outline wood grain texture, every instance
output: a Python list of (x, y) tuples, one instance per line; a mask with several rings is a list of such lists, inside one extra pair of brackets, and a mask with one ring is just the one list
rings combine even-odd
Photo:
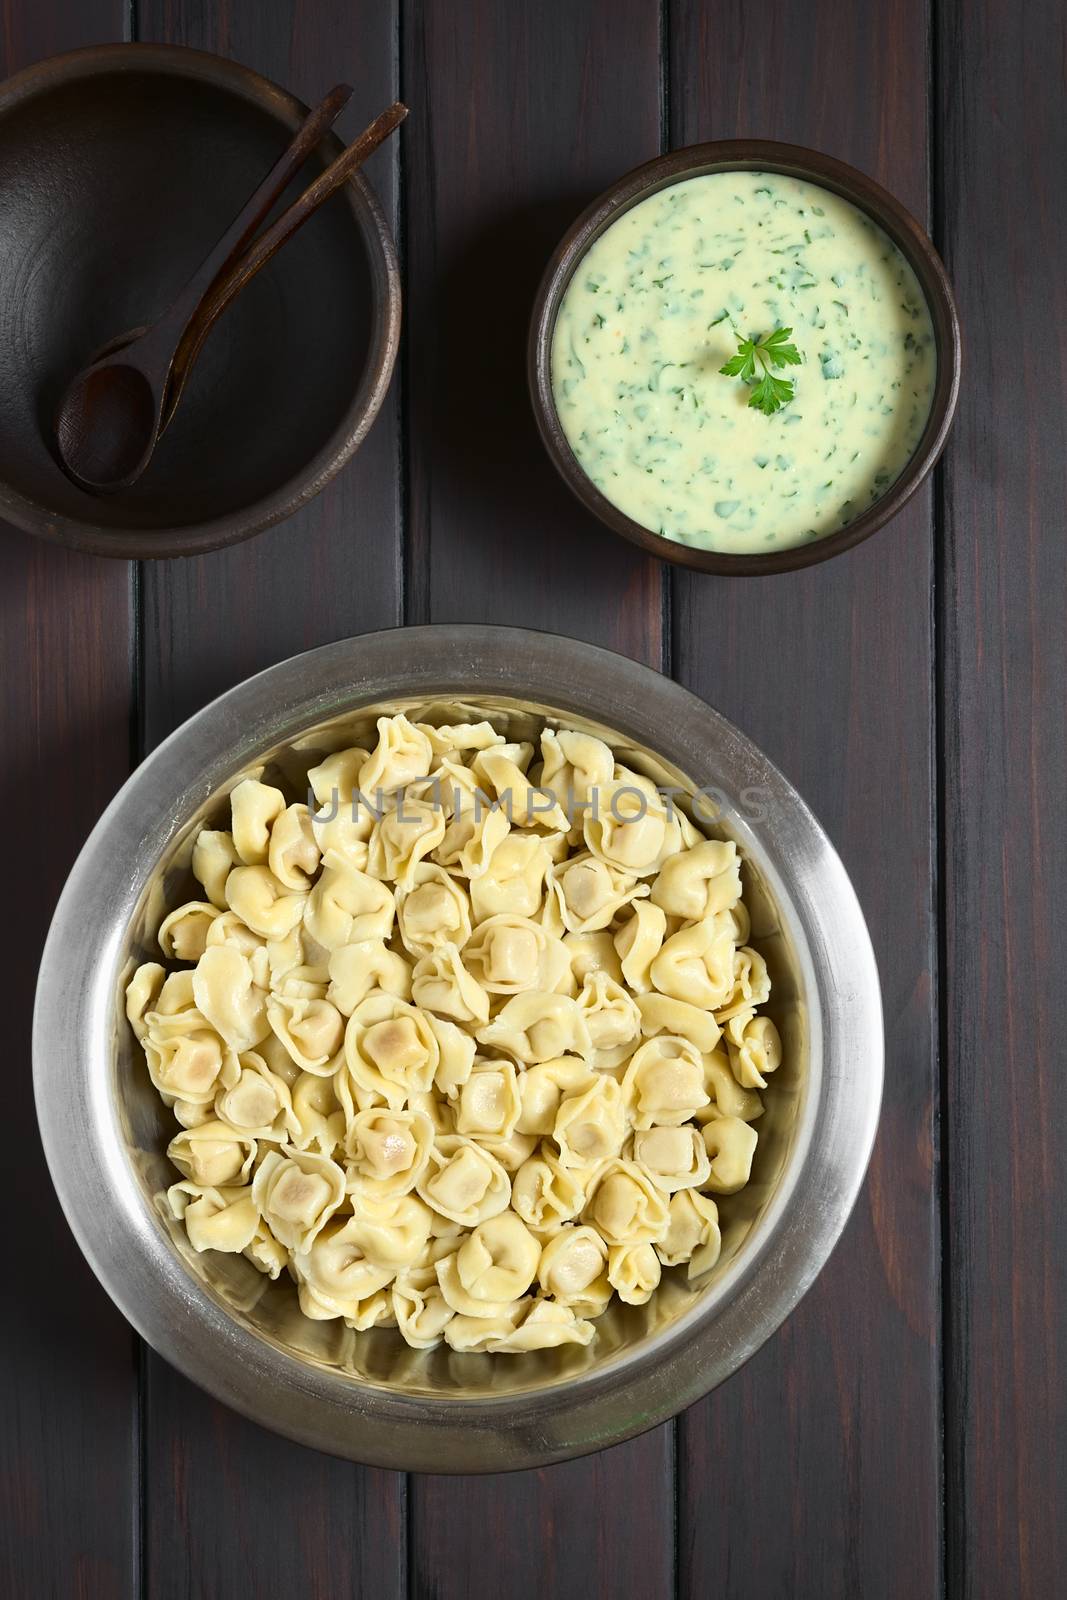
[[(936, 946), (932, 848), (932, 528), (930, 496), (926, 495), (859, 550), (795, 576), (733, 581), (679, 574), (674, 585), (676, 674), (740, 725), (798, 785), (841, 852), (869, 920), (882, 978), (887, 1034), (887, 1079), (882, 1123), (869, 1178), (848, 1231), (825, 1272), (781, 1333), (741, 1373), (682, 1419), (679, 1434), (679, 1549), (681, 1593), (735, 1600), (789, 1595), (929, 1597), (940, 1590), (939, 1239), (934, 1147), (937, 1089), (934, 975)], [(813, 145), (869, 171), (923, 219), (928, 210), (928, 18), (925, 0), (876, 5), (834, 0), (803, 8), (762, 0), (672, 5), (670, 19), (672, 144), (725, 136), (763, 136)]]
[(584, 515), (548, 463), (535, 429), (524, 376), (529, 311), (542, 270), (566, 226), (618, 172), (658, 153), (661, 127), (659, 19), (647, 0), (600, 3), (476, 0), (459, 8), (405, 4), (403, 90), (411, 109), (404, 183), (408, 249), (409, 621), (482, 621), (539, 627), (587, 638), (659, 665), (662, 645), (662, 569)]
[[(395, 625), (401, 620), (399, 384), (395, 382), (370, 433), (351, 463), (305, 509), (254, 540), (208, 557), (144, 566), (144, 706), (147, 747), (208, 700), (251, 673), (305, 649), (362, 631)], [(200, 0), (137, 0), (138, 39), (186, 45), (238, 59), (312, 103), (341, 78), (356, 89), (336, 131), (348, 140), (396, 96), (396, 18), (393, 0), (321, 0), (313, 6), (282, 0), (264, 6)], [(367, 163), (366, 172), (389, 216), (395, 218), (398, 148), (396, 137)]]
[[(4, 1263), (10, 1289), (0, 1347), (0, 1593), (12, 1597), (77, 1596), (81, 1600), (122, 1600), (136, 1591), (137, 1384), (134, 1337), (86, 1265), (59, 1209), (36, 1132), (31, 1073), (30, 1032), (37, 964), (51, 914), (68, 869), (100, 811), (128, 773), (130, 756), (130, 573), (125, 565), (69, 555), (0, 524), (0, 713), (5, 755), (1, 813), (12, 849), (5, 874), (9, 902), (18, 912), (5, 923), (3, 955), (8, 1011), (5, 1087), (9, 1137), (5, 1150), (5, 1193), (10, 1215), (24, 1220), (6, 1235)], [(34, 8), (9, 0), (0, 7), (0, 76), (60, 51), (123, 38), (125, 7), (119, 0), (68, 0)]]
[(1045, 1597), (1062, 1592), (1067, 1554), (1067, 1280), (1063, 1265), (1067, 1107), (1063, 1091), (1063, 952), (1067, 938), (1067, 636), (1065, 357), (1067, 221), (1061, 198), (1067, 139), (1064, 111), (1067, 14), (1057, 0), (1036, 0), (1023, 11), (987, 0), (953, 0), (940, 8), (941, 217), (948, 268), (955, 278), (965, 342), (964, 384), (954, 441), (944, 464), (944, 697), (945, 1109), (947, 1137), (947, 1542), (949, 1591), (960, 1600)]
[[(403, 13), (403, 95), (411, 109), (405, 173), (405, 232), (408, 260), (409, 531), (410, 621), (491, 620), (571, 633), (662, 664), (662, 575), (659, 568), (586, 518), (554, 476), (536, 434), (525, 386), (525, 341), (530, 304), (544, 263), (566, 225), (616, 172), (658, 153), (660, 134), (659, 20), (654, 7), (636, 0), (610, 5), (478, 2), (461, 8), (407, 4)], [(670, 1427), (603, 1455), (539, 1472), (481, 1479), (413, 1478), (410, 1485), (411, 1593), (421, 1600), (504, 1594), (519, 1600), (612, 1594), (650, 1600), (673, 1593), (673, 1475)]]
[[(304, 1594), (327, 1600), (361, 1593), (388, 1600), (404, 1592), (404, 1477), (342, 1463), (272, 1436), (216, 1404), (150, 1353), (146, 1359), (145, 1458), (146, 1595), (161, 1600), (187, 1595), (225, 1600), (239, 1594)], [(335, 638), (397, 623), (401, 617), (398, 399), (395, 385), (366, 442), (348, 467), (301, 513), (249, 543), (197, 560), (144, 566), (142, 717), (147, 748), (210, 697), (262, 667)], [(357, 91), (337, 130), (349, 139), (396, 95), (394, 7), (379, 0), (335, 0), (310, 7), (288, 0), (261, 6), (139, 0), (138, 38), (184, 44), (236, 58), (313, 102), (341, 78)], [(366, 168), (389, 214), (395, 214), (397, 149), (395, 141)]]

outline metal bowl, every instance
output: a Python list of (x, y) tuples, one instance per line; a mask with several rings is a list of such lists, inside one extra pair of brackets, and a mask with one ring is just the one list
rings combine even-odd
[[(334, 644), (280, 664), (240, 685), (189, 720), (147, 759), (111, 803), (80, 855), (59, 902), (41, 965), (34, 1029), (37, 1109), (51, 1172), (72, 1229), (101, 1282), (143, 1338), (193, 1380), (255, 1420), (307, 1444), (364, 1462), (401, 1470), (468, 1472), (540, 1466), (634, 1436), (690, 1404), (736, 1370), (784, 1320), (824, 1265), (857, 1196), (875, 1132), (882, 1079), (882, 1025), (877, 973), (863, 917), (844, 869), (814, 817), (780, 773), (728, 722), (680, 687), (641, 665), (572, 640), (505, 628), (457, 626), (397, 630)], [(528, 737), (554, 716), (609, 739), (628, 763), (698, 799), (694, 814), (742, 848), (754, 941), (768, 961), (774, 983), (771, 1012), (782, 1031), (787, 1057), (768, 1090), (752, 1184), (722, 1206), (724, 1250), (716, 1270), (694, 1287), (670, 1271), (647, 1307), (612, 1306), (591, 1346), (505, 1357), (412, 1351), (389, 1329), (360, 1333), (300, 1316), (291, 1284), (264, 1279), (243, 1257), (195, 1254), (155, 1199), (174, 1176), (164, 1154), (172, 1120), (155, 1094), (124, 1016), (123, 989), (133, 965), (155, 953), (154, 935), (165, 910), (186, 893), (192, 841), (199, 827), (225, 815), (230, 788), (252, 770), (303, 791), (306, 767), (369, 728), (380, 711), (442, 702), (498, 718), (510, 734)]]

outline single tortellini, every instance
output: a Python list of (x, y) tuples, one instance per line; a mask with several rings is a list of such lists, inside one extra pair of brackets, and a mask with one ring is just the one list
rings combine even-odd
[(431, 1208), (414, 1193), (377, 1195), (364, 1188), (359, 1195), (359, 1204), (350, 1223), (346, 1225), (346, 1235), (372, 1263), (393, 1273), (415, 1264), (430, 1237), (432, 1218)]
[(520, 1218), (510, 1209), (474, 1227), (455, 1254), (456, 1274), (468, 1297), (476, 1302), (491, 1303), (509, 1302), (523, 1294), (536, 1277), (542, 1247)]
[(723, 1050), (716, 1050), (702, 1056), (705, 1090), (709, 1097), (709, 1104), (696, 1112), (694, 1119), (700, 1125), (718, 1116), (735, 1117), (750, 1123), (762, 1115), (764, 1106), (756, 1090), (746, 1089), (738, 1081)]
[(740, 899), (742, 891), (739, 860), (734, 842), (707, 839), (670, 857), (663, 864), (652, 888), (652, 901), (667, 914), (691, 921), (702, 921), (720, 912), (729, 911)]
[(230, 871), (241, 863), (231, 832), (205, 829), (200, 831), (194, 844), (191, 861), (192, 873), (202, 885), (210, 902), (224, 912), (228, 905), (225, 894), (225, 887)]
[(476, 795), (449, 823), (442, 839), (433, 852), (434, 859), (439, 865), (459, 870), (471, 881), (472, 895), (474, 882), (486, 873), (496, 852), (509, 833), (510, 823), (506, 812), (495, 805), (483, 804)]
[(635, 1044), (641, 1037), (641, 1014), (635, 1001), (625, 988), (604, 972), (596, 972), (587, 976), (576, 1001), (583, 1013), (593, 1048), (597, 1051), (615, 1051)]
[(586, 852), (550, 867), (547, 876), (546, 926), (555, 931), (588, 932), (606, 929), (622, 908), (649, 893), (648, 886), (639, 884), (636, 877)]
[(591, 854), (624, 873), (639, 877), (656, 871), (665, 851), (680, 842), (678, 831), (654, 785), (634, 774), (626, 774), (598, 788), (596, 808), (585, 816), (583, 830), (585, 842)]
[(728, 1044), (730, 1066), (735, 1078), (742, 1087), (749, 1089), (765, 1089), (767, 1076), (778, 1070), (782, 1060), (781, 1040), (776, 1025), (768, 1016), (756, 1016), (747, 1021), (738, 1044)]
[(153, 1009), (160, 993), (166, 976), (165, 970), (159, 963), (149, 962), (139, 965), (127, 983), (125, 1008), (127, 1017), (138, 1040), (143, 1041), (149, 1031), (145, 1014)]
[(303, 892), (308, 890), (321, 862), (321, 851), (315, 836), (308, 808), (303, 804), (294, 804), (287, 807), (276, 819), (271, 827), (267, 858), (268, 867), (276, 880), (289, 890)]
[[(225, 945), (232, 946), (254, 963), (254, 971), (261, 970), (264, 958), (269, 969), (270, 959), (267, 947), (268, 941), (261, 935), (252, 931), (235, 912), (226, 909), (217, 916), (206, 930), (205, 949)], [(274, 946), (278, 945), (280, 941), (274, 940)]]
[(560, 1225), (576, 1217), (585, 1203), (588, 1174), (583, 1169), (567, 1169), (549, 1145), (543, 1143), (538, 1153), (530, 1157), (519, 1169), (513, 1177), (511, 1202), (514, 1210), (530, 1227), (541, 1235), (554, 1233)]
[(596, 1331), (592, 1322), (578, 1317), (572, 1308), (550, 1300), (519, 1301), (520, 1310), (514, 1318), (514, 1327), (489, 1339), (485, 1347), (490, 1353), (515, 1353), (559, 1347), (564, 1344), (589, 1345)]
[(237, 1132), (251, 1138), (285, 1142), (295, 1130), (292, 1115), (292, 1101), (289, 1085), (269, 1067), (262, 1055), (256, 1052), (246, 1052), (240, 1056), (240, 1070), (236, 1081), (229, 1087), (221, 1086), (216, 1093), (214, 1104), (215, 1115)]
[[(257, 1213), (257, 1226), (253, 1236), (243, 1253), (259, 1271), (273, 1280), (277, 1280), (289, 1266), (289, 1250), (277, 1241)], [(249, 1204), (255, 1209), (249, 1196)]]
[(716, 1019), (722, 1026), (737, 1015), (751, 1016), (755, 1007), (764, 1003), (769, 999), (771, 986), (765, 961), (758, 953), (748, 947), (743, 946), (734, 951), (732, 988), (724, 1004), (716, 1008)]
[(511, 823), (517, 827), (532, 827), (566, 831), (569, 826), (568, 818), (551, 790), (531, 783), (519, 761), (529, 761), (533, 748), (504, 744), (480, 752), (472, 764), (472, 770), (488, 797), (507, 801)]
[(431, 1152), (429, 1167), (416, 1186), (418, 1194), (436, 1211), (467, 1228), (472, 1228), (505, 1210), (511, 1197), (511, 1183), (507, 1173), (495, 1158), (471, 1139), (458, 1134), (440, 1136)]
[(643, 1044), (630, 1060), (623, 1079), (622, 1090), (634, 1127), (639, 1130), (657, 1125), (677, 1126), (692, 1119), (699, 1110), (709, 1103), (704, 1086), (704, 1071), (701, 1056), (692, 1044), (684, 1038), (662, 1034)]
[(641, 1017), (642, 1034), (649, 1038), (661, 1033), (667, 1033), (688, 1039), (702, 1055), (714, 1050), (720, 1038), (720, 1028), (711, 1013), (685, 1001), (653, 991), (638, 996), (637, 1004)]
[(538, 1281), (543, 1292), (561, 1304), (571, 1306), (582, 1316), (597, 1315), (607, 1306), (613, 1288), (607, 1279), (608, 1246), (596, 1230), (586, 1225), (565, 1224), (544, 1243), (538, 1268)]
[(317, 1321), (341, 1317), (369, 1325), (364, 1308), (367, 1301), (389, 1285), (395, 1275), (393, 1269), (371, 1260), (362, 1249), (356, 1233), (357, 1218), (347, 1217), (327, 1221), (305, 1249), (294, 1252), (293, 1265), (301, 1290), (301, 1309)]
[(165, 1192), (171, 1216), (183, 1223), (191, 1247), (198, 1253), (214, 1249), (224, 1253), (243, 1253), (255, 1238), (260, 1218), (250, 1190), (244, 1187), (224, 1188), (205, 1187), (187, 1180), (173, 1185)]
[(453, 1315), (444, 1328), (444, 1342), (457, 1353), (475, 1353), (503, 1349), (525, 1315), (532, 1300), (524, 1299), (512, 1303), (490, 1316), (461, 1314)]
[(684, 1189), (671, 1196), (668, 1231), (656, 1247), (661, 1262), (668, 1267), (689, 1263), (688, 1277), (692, 1279), (710, 1270), (718, 1261), (721, 1251), (721, 1236), (717, 1206), (711, 1198), (693, 1189)]
[(583, 986), (588, 978), (602, 973), (615, 983), (622, 984), (624, 980), (621, 962), (611, 932), (606, 929), (593, 932), (564, 934), (562, 943), (570, 961), (572, 981), (566, 992), (574, 994)]
[(293, 1131), (291, 1142), (295, 1147), (331, 1157), (342, 1144), (347, 1126), (346, 1113), (337, 1096), (336, 1085), (340, 1077), (326, 1078), (309, 1073), (299, 1073), (291, 1089), (291, 1124)]
[(401, 939), (406, 949), (417, 959), (429, 954), (440, 944), (447, 943), (461, 949), (470, 937), (472, 927), (470, 903), (462, 885), (443, 868), (434, 863), (420, 862), (414, 870), (410, 882), (396, 893), (397, 921)]
[(203, 954), (211, 925), (220, 915), (219, 908), (209, 902), (191, 901), (177, 908), (166, 917), (160, 926), (157, 938), (162, 952), (169, 958), (187, 962), (197, 962)]
[(358, 779), (368, 753), (357, 747), (337, 754), (309, 773), (309, 816), (312, 835), (322, 856), (332, 854), (356, 870), (366, 870), (369, 840), (375, 824), (386, 808), (386, 804), (376, 805), (374, 797), (364, 795)]
[(345, 1175), (342, 1167), (327, 1157), (288, 1146), (266, 1153), (252, 1182), (252, 1197), (261, 1216), (277, 1239), (294, 1251), (306, 1252), (345, 1197)]
[(727, 918), (721, 914), (687, 926), (666, 939), (659, 953), (651, 963), (650, 972), (654, 987), (662, 994), (711, 1010), (724, 1003), (732, 991), (734, 946), (732, 928)]
[[(477, 778), (458, 758), (445, 758), (434, 769), (429, 777), (410, 786), (404, 792), (404, 803), (415, 801), (426, 803), (441, 811), (449, 823), (474, 805), (479, 789)], [(491, 804), (489, 797), (485, 797), (485, 804)]]
[(545, 1062), (566, 1054), (591, 1055), (593, 1048), (584, 1014), (575, 1000), (562, 994), (530, 991), (511, 997), (492, 1021), (477, 1030), (476, 1037), (483, 1045), (504, 1051), (525, 1064)]
[(257, 1149), (256, 1140), (241, 1133), (218, 1119), (210, 1119), (173, 1137), (167, 1149), (168, 1158), (188, 1180), (200, 1186), (214, 1188), (242, 1186), (247, 1184)]
[(400, 1332), (406, 1343), (416, 1349), (431, 1349), (440, 1344), (446, 1327), (455, 1315), (442, 1294), (435, 1267), (431, 1265), (411, 1268), (398, 1275), (392, 1284), (392, 1305)]
[(303, 915), (307, 929), (320, 946), (328, 952), (346, 945), (372, 939), (388, 940), (392, 932), (395, 910), (394, 896), (386, 884), (353, 867), (334, 851), (328, 851), (324, 857), (323, 870), (307, 898)]
[(658, 1188), (669, 1194), (690, 1187), (700, 1187), (709, 1179), (710, 1159), (699, 1128), (690, 1124), (682, 1126), (656, 1126), (634, 1132), (632, 1148), (633, 1158), (643, 1166)]
[(372, 798), (378, 794), (390, 794), (428, 775), (433, 764), (434, 750), (427, 735), (409, 722), (406, 716), (399, 714), (392, 717), (380, 717), (377, 722), (378, 742), (359, 772), (359, 786), (365, 796)]
[(181, 1128), (192, 1129), (200, 1126), (212, 1119), (213, 1107), (208, 1104), (178, 1100), (174, 1100), (170, 1108)]
[(579, 1057), (564, 1056), (559, 1058), (530, 1066), (518, 1079), (521, 1108), (516, 1127), (520, 1133), (528, 1135), (551, 1135), (563, 1097), (585, 1089), (596, 1081), (586, 1062)]
[(360, 790), (362, 771), (369, 757), (369, 752), (360, 746), (354, 746), (327, 754), (323, 761), (308, 771), (307, 778), (309, 793), (319, 808), (339, 807), (350, 803)]
[(267, 866), (260, 865), (244, 865), (233, 868), (226, 881), (225, 892), (227, 905), (250, 929), (265, 939), (283, 939), (302, 919), (308, 898), (306, 893), (287, 890), (273, 875)]
[[(434, 1087), (449, 1100), (454, 1101), (460, 1089), (470, 1076), (476, 1055), (476, 1043), (473, 1037), (450, 1020), (429, 1014), (427, 1019), (438, 1043), (439, 1057), (434, 1077)], [(441, 1131), (453, 1131), (451, 1126)], [(446, 1108), (438, 1102), (443, 1113)]]
[(151, 1081), (159, 1093), (169, 1100), (189, 1106), (210, 1106), (219, 1088), (235, 1085), (240, 1073), (238, 1056), (198, 1014), (192, 1018), (156, 1019), (143, 1041)]
[(569, 818), (580, 825), (581, 815), (578, 808), (588, 801), (592, 791), (610, 783), (614, 774), (615, 762), (613, 753), (607, 744), (596, 738), (570, 730), (554, 731), (546, 728), (541, 737), (542, 764), (539, 778), (540, 786), (551, 791)]
[(515, 1130), (522, 1110), (516, 1067), (506, 1060), (483, 1061), (474, 1063), (473, 1069), (459, 1090), (456, 1105), (456, 1132), (482, 1141), (489, 1138), (507, 1140)]
[[(435, 757), (440, 760), (486, 749), (505, 742), (503, 737), (489, 720), (483, 718), (476, 721), (469, 721), (458, 724), (434, 724), (429, 721), (421, 721), (415, 725), (428, 739)], [(426, 717), (430, 717), (431, 711), (427, 710)]]
[(356, 1008), (348, 1022), (344, 1038), (344, 1059), (352, 1083), (372, 1099), (395, 1110), (402, 1109), (412, 1093), (428, 1091), (433, 1082), (440, 1055), (438, 1041), (428, 1018), (420, 1009), (379, 991), (374, 991)]
[(584, 1091), (569, 1095), (560, 1103), (553, 1130), (553, 1137), (563, 1166), (584, 1169), (595, 1167), (620, 1153), (628, 1131), (628, 1124), (623, 1090), (615, 1079), (601, 1073)]
[(414, 886), (419, 865), (441, 842), (445, 834), (446, 820), (444, 811), (427, 802), (401, 797), (397, 807), (386, 811), (374, 828), (368, 844), (367, 871), (373, 877), (394, 882), (403, 890)]
[(496, 845), (483, 873), (470, 881), (470, 897), (475, 920), (481, 922), (500, 914), (534, 918), (542, 907), (546, 875), (552, 863), (549, 845), (542, 835), (512, 831)]
[(657, 1243), (665, 1237), (669, 1223), (668, 1202), (649, 1175), (637, 1162), (617, 1158), (604, 1164), (597, 1173), (582, 1213), (582, 1220), (596, 1228), (609, 1246)]
[(703, 1139), (710, 1161), (710, 1172), (705, 1185), (715, 1193), (728, 1194), (735, 1193), (748, 1183), (758, 1137), (756, 1131), (740, 1118), (720, 1116), (706, 1123), (703, 1130)]
[(653, 988), (650, 972), (652, 962), (659, 953), (666, 935), (667, 919), (661, 908), (650, 901), (638, 900), (633, 903), (632, 914), (614, 935), (614, 945), (621, 962), (621, 976), (635, 993), (641, 994)]
[(266, 992), (255, 982), (251, 961), (232, 945), (220, 945), (207, 948), (192, 975), (193, 994), (199, 1012), (231, 1049), (239, 1053), (253, 1048), (264, 1039), (270, 1030)]
[(441, 944), (417, 962), (413, 971), (412, 992), (415, 1002), (427, 1010), (462, 1023), (485, 1022), (489, 1016), (490, 1007), (488, 994), (466, 966), (460, 953), (453, 944)]
[(330, 952), (327, 969), (330, 982), (325, 997), (345, 1016), (350, 1016), (369, 993), (377, 989), (406, 1001), (411, 999), (412, 969), (402, 956), (389, 948), (382, 939), (369, 939), (341, 946)]
[(570, 960), (562, 942), (548, 934), (543, 927), (529, 919), (502, 912), (487, 919), (479, 925), (463, 951), (463, 962), (489, 994), (513, 995), (527, 990), (554, 991), (570, 976)]
[(246, 865), (262, 865), (267, 863), (272, 824), (284, 812), (286, 805), (285, 797), (279, 789), (251, 777), (238, 784), (230, 794), (231, 830), (234, 845), (241, 862)]
[(345, 1022), (339, 1010), (326, 999), (289, 998), (275, 994), (267, 1004), (267, 1016), (271, 1030), (279, 1039), (296, 1065), (303, 1071), (327, 1075), (336, 1069), (335, 1059), (344, 1040)]
[(380, 1107), (355, 1114), (346, 1131), (345, 1150), (349, 1160), (348, 1191), (358, 1196), (368, 1193), (379, 1198), (410, 1193), (428, 1167), (435, 1136), (434, 1124), (424, 1112), (410, 1109), (396, 1111)]
[(612, 1246), (609, 1252), (608, 1281), (625, 1304), (642, 1305), (648, 1301), (659, 1283), (661, 1275), (661, 1262), (652, 1243)]

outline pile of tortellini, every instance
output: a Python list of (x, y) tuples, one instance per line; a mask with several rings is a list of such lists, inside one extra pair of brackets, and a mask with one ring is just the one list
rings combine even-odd
[(195, 1250), (241, 1252), (272, 1279), (289, 1272), (309, 1319), (343, 1318), (351, 1328), (394, 1327), (414, 1347), (514, 1353), (590, 1340), (612, 1296), (640, 1305), (655, 1291), (663, 1268), (687, 1264), (690, 1278), (713, 1267), (721, 1246), (716, 1195), (733, 1194), (749, 1180), (765, 1081), (782, 1057), (774, 1022), (756, 1013), (771, 991), (764, 959), (750, 947), (735, 844), (707, 838), (645, 777), (619, 764), (608, 744), (580, 732), (546, 727), (536, 746), (508, 741), (487, 720), (440, 727), (396, 715), (380, 717), (376, 747), (336, 751), (308, 773), (308, 805), (253, 777), (232, 789), (230, 830), (200, 832), (191, 863), (205, 896), (167, 914), (157, 938), (168, 965), (142, 964), (127, 985), (127, 1014), (145, 1053), (152, 1082), (181, 1125), (167, 1152), (180, 1177), (164, 1200)]

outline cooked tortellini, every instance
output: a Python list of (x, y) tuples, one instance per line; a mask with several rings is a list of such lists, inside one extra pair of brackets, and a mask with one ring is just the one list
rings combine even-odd
[(647, 779), (594, 735), (554, 726), (512, 740), (476, 708), (431, 707), (379, 718), (369, 737), (311, 760), (305, 793), (292, 793), (273, 765), (239, 781), (230, 792), (228, 825), (200, 830), (190, 852), (195, 889), (172, 902), (157, 931), (161, 961), (147, 960), (128, 977), (125, 1010), (155, 1088), (175, 1119), (167, 1152), (177, 1179), (157, 1198), (192, 1250), (237, 1253), (270, 1279), (289, 1278), (307, 1318), (342, 1321), (353, 1330), (393, 1329), (414, 1349), (509, 1355), (589, 1341), (612, 1300), (642, 1306), (673, 1268), (701, 1279), (722, 1252), (719, 1206), (750, 1181), (769, 1081), (783, 1062), (782, 1040), (765, 1007), (772, 984), (742, 897), (742, 861), (733, 841), (707, 838)]

